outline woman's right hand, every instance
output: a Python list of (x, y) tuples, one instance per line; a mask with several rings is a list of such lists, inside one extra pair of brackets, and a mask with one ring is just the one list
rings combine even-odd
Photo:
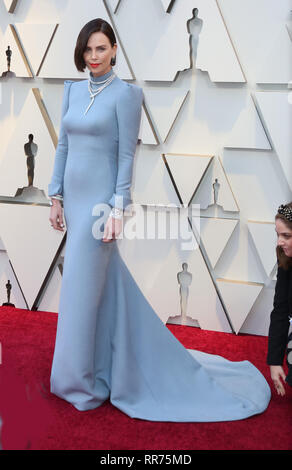
[(286, 376), (284, 372), (283, 367), (279, 365), (271, 365), (270, 368), (271, 378), (273, 382), (278, 395), (284, 396), (285, 394), (285, 389), (282, 381), (285, 381)]
[(61, 203), (58, 199), (52, 199), (52, 203), (49, 220), (50, 220), (51, 224), (52, 227), (57, 230), (64, 231), (63, 213), (63, 209)]

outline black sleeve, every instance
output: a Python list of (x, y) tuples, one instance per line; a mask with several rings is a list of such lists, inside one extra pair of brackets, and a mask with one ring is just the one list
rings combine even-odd
[(273, 305), (273, 309), (270, 316), (270, 322), (268, 338), (268, 346), (267, 363), (270, 365), (282, 365), (286, 351), (289, 326), (289, 303), (290, 273), (290, 269), (288, 270), (278, 267), (277, 278)]

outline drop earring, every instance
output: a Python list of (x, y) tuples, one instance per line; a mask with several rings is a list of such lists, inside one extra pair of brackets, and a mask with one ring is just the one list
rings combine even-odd
[(110, 63), (111, 66), (114, 66), (116, 63), (116, 57), (112, 57)]

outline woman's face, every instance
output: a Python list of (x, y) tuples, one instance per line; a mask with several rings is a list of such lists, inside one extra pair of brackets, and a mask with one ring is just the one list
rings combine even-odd
[(278, 238), (277, 245), (282, 248), (286, 256), (291, 257), (292, 257), (292, 230), (288, 228), (288, 227), (282, 219), (276, 219), (275, 223), (276, 227), (277, 236)]
[(117, 45), (116, 44), (112, 47), (109, 39), (106, 35), (101, 32), (96, 32), (91, 34), (88, 40), (83, 56), (85, 63), (88, 68), (94, 76), (99, 76), (103, 75), (107, 73), (111, 70), (111, 60), (116, 54)]

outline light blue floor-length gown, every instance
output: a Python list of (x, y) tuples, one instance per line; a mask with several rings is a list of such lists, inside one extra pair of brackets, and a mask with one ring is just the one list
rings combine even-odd
[[(122, 208), (131, 202), (130, 191), (134, 155), (139, 131), (143, 94), (141, 88), (115, 77), (111, 84), (96, 97), (88, 112), (84, 113), (90, 102), (87, 80), (65, 82), (61, 126), (53, 173), (49, 187), (49, 196), (62, 194), (67, 235), (56, 339), (51, 375), (51, 392), (70, 403), (80, 411), (96, 408), (107, 400), (131, 417), (154, 421), (197, 422), (239, 420), (265, 411), (270, 399), (270, 389), (263, 375), (249, 361), (231, 362), (221, 357), (184, 348), (163, 323), (146, 300), (121, 257), (116, 242), (105, 243), (93, 236), (92, 229), (94, 218), (91, 211), (96, 204), (119, 205), (123, 196)], [(92, 77), (97, 84), (112, 75), (113, 70), (100, 77)]]

